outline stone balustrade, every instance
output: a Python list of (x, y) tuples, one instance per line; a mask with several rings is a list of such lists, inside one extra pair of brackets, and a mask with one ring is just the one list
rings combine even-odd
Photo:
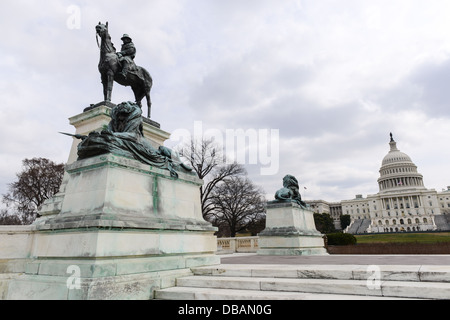
[(258, 248), (258, 241), (259, 237), (255, 236), (256, 237), (248, 237), (226, 238), (217, 238), (217, 249), (219, 253), (233, 253), (237, 252), (242, 253), (248, 253), (257, 252)]

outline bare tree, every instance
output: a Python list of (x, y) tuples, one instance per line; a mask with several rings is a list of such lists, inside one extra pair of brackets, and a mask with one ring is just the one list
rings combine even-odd
[(13, 207), (17, 214), (29, 222), (30, 216), (36, 216), (38, 209), (44, 202), (58, 192), (64, 175), (64, 164), (57, 164), (49, 159), (41, 158), (23, 159), (23, 167), (21, 172), (17, 174), (17, 180), (9, 185), (8, 193), (2, 195), (3, 197), (2, 201), (9, 207)]
[(245, 169), (243, 166), (236, 163), (226, 164), (225, 158), (222, 152), (222, 147), (210, 139), (203, 138), (200, 140), (191, 139), (190, 143), (181, 147), (178, 151), (181, 156), (187, 159), (199, 178), (205, 181), (205, 184), (200, 188), (202, 209), (202, 213), (205, 220), (209, 220), (211, 213), (214, 209), (211, 199), (213, 190), (225, 179), (229, 177), (245, 174)]
[(0, 225), (19, 225), (26, 224), (23, 218), (25, 217), (22, 217), (16, 214), (17, 215), (11, 215), (8, 211), (7, 209), (3, 209), (1, 210), (0, 211)]
[(221, 229), (225, 229), (229, 231), (229, 236), (235, 237), (237, 232), (248, 231), (261, 222), (265, 217), (265, 201), (262, 189), (253, 184), (246, 176), (234, 176), (225, 179), (222, 183), (215, 188), (212, 193), (211, 200), (214, 209), (211, 213), (215, 225)]

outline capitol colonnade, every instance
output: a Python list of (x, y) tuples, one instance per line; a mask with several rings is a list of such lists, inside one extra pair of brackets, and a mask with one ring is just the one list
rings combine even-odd
[(395, 179), (397, 178), (392, 178), (381, 181), (379, 183), (380, 190), (384, 190), (393, 188), (396, 186), (424, 186), (422, 180), (416, 177), (402, 177), (402, 178)]

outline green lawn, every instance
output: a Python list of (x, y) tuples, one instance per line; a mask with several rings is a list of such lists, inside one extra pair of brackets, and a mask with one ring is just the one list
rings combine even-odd
[(414, 242), (427, 243), (446, 242), (450, 242), (450, 232), (446, 233), (415, 233), (393, 234), (365, 235), (356, 235), (357, 241), (358, 244), (369, 243), (401, 243)]

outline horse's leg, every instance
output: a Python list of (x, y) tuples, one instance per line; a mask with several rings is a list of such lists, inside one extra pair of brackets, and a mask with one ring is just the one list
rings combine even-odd
[(107, 94), (108, 90), (107, 92), (108, 84), (108, 76), (107, 78), (106, 74), (101, 74), (101, 80), (103, 87), (104, 101), (108, 100), (107, 99), (108, 93)]
[(132, 89), (135, 97), (135, 102), (141, 109), (142, 107), (142, 102), (143, 96), (141, 92), (140, 88), (133, 86), (132, 85)]
[(113, 87), (114, 81), (114, 75), (113, 71), (108, 71), (107, 76), (107, 84), (106, 95), (105, 100), (110, 102), (111, 100)]

